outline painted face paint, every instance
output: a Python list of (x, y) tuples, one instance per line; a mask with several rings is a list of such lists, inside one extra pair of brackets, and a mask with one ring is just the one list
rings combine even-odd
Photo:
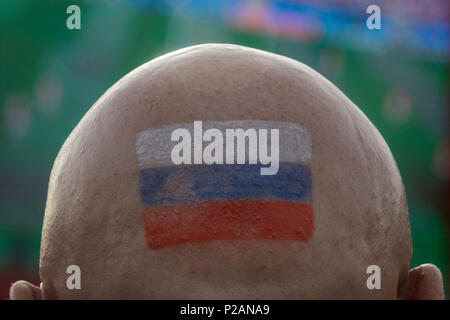
[(299, 125), (291, 123), (250, 120), (217, 122), (196, 122), (188, 124), (175, 124), (140, 132), (136, 143), (140, 172), (140, 192), (145, 207), (142, 213), (145, 225), (147, 243), (150, 249), (158, 249), (168, 246), (189, 243), (223, 240), (274, 239), (307, 242), (312, 236), (314, 229), (314, 219), (312, 203), (311, 144), (307, 131)]

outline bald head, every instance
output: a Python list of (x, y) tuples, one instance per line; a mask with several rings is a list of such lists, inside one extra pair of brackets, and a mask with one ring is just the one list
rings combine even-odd
[[(364, 114), (337, 88), (314, 70), (295, 60), (262, 51), (234, 45), (209, 44), (190, 47), (154, 59), (128, 74), (108, 90), (87, 113), (69, 136), (55, 161), (50, 180), (42, 237), (40, 274), (48, 298), (159, 298), (294, 298), (396, 298), (401, 287), (406, 287), (412, 250), (408, 213), (404, 189), (398, 169), (386, 142)], [(236, 164), (232, 171), (222, 172), (224, 165), (217, 165), (217, 171), (190, 171), (192, 166), (175, 166), (172, 181), (157, 182), (170, 165), (160, 163), (159, 151), (148, 145), (163, 147), (167, 142), (161, 133), (177, 127), (192, 126), (195, 121), (202, 121), (205, 126), (224, 128), (228, 125), (249, 124), (256, 128), (279, 128), (279, 171), (263, 183), (244, 184), (239, 191), (226, 189), (241, 183), (253, 167)], [(216, 206), (208, 209), (215, 222), (205, 222), (199, 192), (192, 196), (192, 188), (200, 180), (217, 187), (206, 195)], [(368, 290), (366, 268), (371, 265), (381, 267), (381, 290)], [(66, 268), (76, 264), (81, 270), (81, 290), (68, 290)], [(227, 219), (217, 220), (214, 210), (226, 210)], [(264, 231), (255, 230), (255, 222), (265, 218)], [(185, 221), (182, 215), (194, 215), (199, 224)], [(298, 203), (306, 204), (309, 209), (306, 219)], [(170, 233), (155, 241), (155, 233), (163, 230)], [(240, 202), (229, 194), (244, 193)], [(226, 182), (238, 175), (241, 180), (235, 184)], [(232, 220), (237, 221), (233, 228), (223, 225)], [(155, 206), (161, 219), (154, 219)], [(218, 200), (228, 203), (217, 207)], [(177, 210), (169, 209), (178, 204)]]

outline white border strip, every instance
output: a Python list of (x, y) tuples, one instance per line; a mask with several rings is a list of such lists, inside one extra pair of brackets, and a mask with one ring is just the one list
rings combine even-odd
[[(306, 129), (297, 124), (286, 122), (277, 122), (257, 120), (234, 120), (220, 122), (214, 121), (202, 122), (203, 134), (207, 129), (214, 128), (219, 129), (222, 133), (225, 140), (225, 129), (236, 129), (240, 128), (244, 130), (252, 128), (258, 132), (259, 129), (268, 129), (268, 137), (270, 137), (270, 129), (279, 129), (279, 161), (284, 162), (303, 163), (307, 164), (311, 162), (311, 143), (309, 135)], [(140, 169), (173, 165), (171, 158), (171, 152), (173, 148), (178, 142), (171, 141), (171, 135), (173, 131), (179, 128), (184, 128), (190, 131), (192, 139), (194, 135), (193, 132), (194, 122), (186, 124), (173, 124), (147, 130), (138, 134), (136, 144), (136, 148)], [(203, 148), (210, 143), (208, 142), (203, 142)], [(246, 150), (247, 156), (248, 158), (248, 150)]]

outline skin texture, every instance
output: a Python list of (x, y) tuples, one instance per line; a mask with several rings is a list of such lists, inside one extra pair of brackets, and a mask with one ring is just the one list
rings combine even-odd
[[(40, 274), (46, 299), (350, 299), (443, 298), (442, 279), (436, 267), (428, 265), (408, 273), (412, 254), (412, 246), (407, 205), (403, 183), (394, 159), (384, 139), (362, 112), (338, 89), (321, 75), (298, 61), (263, 51), (232, 45), (208, 44), (185, 48), (152, 60), (128, 74), (107, 91), (87, 113), (69, 136), (58, 155), (51, 174), (42, 236)], [(247, 119), (292, 122), (308, 129), (312, 144), (314, 233), (308, 243), (282, 240), (234, 240), (184, 244), (153, 250), (148, 247), (141, 213), (144, 208), (139, 189), (139, 171), (135, 145), (137, 136), (142, 131), (174, 123), (191, 123), (195, 120), (212, 121), (243, 120)], [(81, 268), (81, 290), (69, 290), (66, 286), (66, 268), (73, 263)], [(23, 282), (12, 285), (11, 298), (40, 297), (38, 288)], [(366, 268), (374, 264), (381, 267), (381, 290), (368, 290)]]

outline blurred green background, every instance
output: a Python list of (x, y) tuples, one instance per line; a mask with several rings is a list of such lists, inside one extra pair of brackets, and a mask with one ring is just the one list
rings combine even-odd
[[(7, 298), (10, 282), (20, 279), (38, 282), (38, 269), (40, 238), (49, 174), (56, 155), (68, 135), (91, 105), (113, 84), (124, 75), (141, 64), (162, 54), (193, 44), (212, 42), (240, 44), (273, 52), (294, 58), (316, 69), (335, 84), (362, 109), (383, 135), (395, 156), (405, 183), (409, 204), (414, 247), (413, 266), (428, 262), (436, 264), (443, 272), (447, 289), (449, 281), (449, 199), (448, 87), (449, 83), (448, 1), (355, 1), (333, 0), (309, 1), (205, 1), (133, 0), (75, 1), (1, 0), (0, 6), (0, 298)], [(368, 4), (378, 4), (381, 9), (381, 30), (369, 30), (366, 26)], [(67, 7), (75, 3), (81, 8), (81, 30), (70, 30), (66, 27)]]

